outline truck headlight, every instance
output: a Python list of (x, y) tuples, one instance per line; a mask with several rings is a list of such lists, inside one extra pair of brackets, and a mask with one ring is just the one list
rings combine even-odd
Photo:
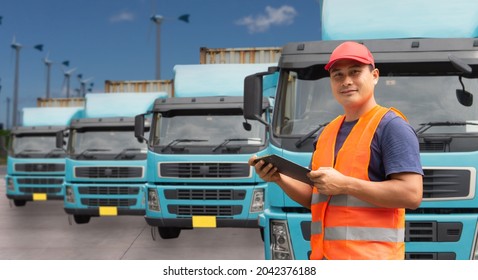
[(156, 189), (148, 189), (148, 209), (154, 211), (160, 211), (159, 203), (158, 194)]
[(253, 193), (250, 210), (251, 213), (256, 212), (262, 212), (264, 208), (264, 189), (255, 189)]
[(271, 237), (271, 245), (272, 259), (283, 260), (289, 260), (294, 259), (291, 249), (291, 244), (290, 242), (288, 226), (286, 221), (273, 220), (270, 221)]
[(75, 197), (74, 192), (72, 186), (67, 185), (65, 189), (65, 197), (67, 202), (71, 203), (75, 203)]
[(6, 187), (8, 190), (12, 190), (13, 192), (14, 188), (14, 185), (13, 178), (9, 177), (7, 178), (6, 179)]

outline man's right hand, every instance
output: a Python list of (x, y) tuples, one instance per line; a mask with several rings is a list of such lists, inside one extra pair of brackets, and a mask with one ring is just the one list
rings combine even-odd
[(254, 161), (256, 157), (254, 154), (248, 161), (249, 165), (254, 167), (256, 171), (256, 172), (260, 177), (263, 180), (267, 182), (278, 182), (280, 179), (280, 173), (278, 172), (276, 167), (275, 167), (271, 164), (265, 164), (264, 160), (259, 160), (259, 161), (255, 163)]

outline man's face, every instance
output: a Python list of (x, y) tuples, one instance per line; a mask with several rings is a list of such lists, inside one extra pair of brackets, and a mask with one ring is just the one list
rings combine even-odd
[(366, 65), (353, 60), (344, 59), (336, 62), (330, 70), (330, 78), (331, 88), (335, 98), (340, 104), (346, 108), (359, 108), (365, 105), (366, 103), (374, 100), (373, 95), (374, 91), (374, 87), (378, 80), (379, 74), (378, 69), (372, 69), (370, 65)]

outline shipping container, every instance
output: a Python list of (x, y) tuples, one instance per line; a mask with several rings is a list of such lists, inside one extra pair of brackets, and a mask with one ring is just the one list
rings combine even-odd
[(85, 99), (81, 97), (77, 97), (79, 98), (37, 98), (37, 107), (83, 107), (85, 102)]
[(256, 47), (234, 48), (214, 48), (200, 47), (200, 64), (245, 64), (252, 63), (250, 64), (265, 63), (277, 63), (280, 57), (282, 49), (281, 47)]
[(173, 82), (172, 80), (125, 80), (121, 80), (117, 81), (105, 80), (105, 93), (124, 92), (167, 92), (170, 97), (174, 95)]

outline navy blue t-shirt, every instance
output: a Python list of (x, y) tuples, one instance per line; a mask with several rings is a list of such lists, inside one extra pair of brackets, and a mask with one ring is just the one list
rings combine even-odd
[[(371, 155), (368, 174), (371, 181), (385, 181), (389, 175), (397, 173), (408, 172), (417, 173), (423, 175), (423, 172), (420, 160), (419, 145), (417, 135), (411, 126), (404, 120), (391, 111), (386, 113), (379, 124), (371, 144)], [(344, 122), (339, 131), (336, 142), (335, 155), (337, 154), (352, 129), (358, 120), (350, 122)], [(322, 130), (321, 130), (314, 142), (314, 151), (319, 137)]]

